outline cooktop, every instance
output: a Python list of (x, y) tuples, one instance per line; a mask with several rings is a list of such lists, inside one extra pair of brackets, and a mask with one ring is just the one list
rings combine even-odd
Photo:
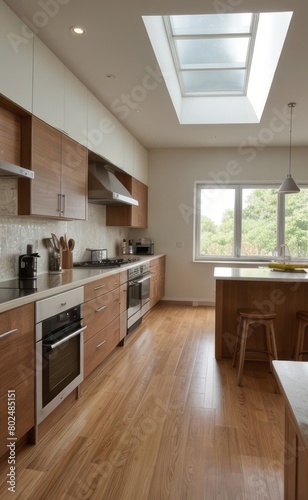
[(74, 262), (73, 265), (75, 267), (79, 267), (100, 268), (111, 268), (118, 267), (136, 262), (140, 260), (140, 258), (136, 257), (133, 257), (129, 258), (119, 258), (105, 259), (98, 261), (90, 261)]

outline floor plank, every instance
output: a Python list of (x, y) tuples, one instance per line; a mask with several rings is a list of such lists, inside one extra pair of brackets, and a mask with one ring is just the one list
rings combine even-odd
[[(232, 368), (230, 359), (216, 361), (214, 357), (214, 309), (210, 307), (190, 307), (159, 303), (147, 316), (125, 345), (116, 349), (91, 377), (91, 384), (84, 384), (81, 396), (69, 411), (61, 415), (35, 446), (29, 445), (18, 451), (16, 499), (55, 500), (85, 499), (102, 500), (281, 500), (283, 496), (284, 407), (266, 363), (245, 362), (242, 387), (236, 386), (236, 370)], [(6, 476), (8, 465), (3, 461), (0, 470), (0, 499), (11, 498), (12, 493), (7, 492)]]

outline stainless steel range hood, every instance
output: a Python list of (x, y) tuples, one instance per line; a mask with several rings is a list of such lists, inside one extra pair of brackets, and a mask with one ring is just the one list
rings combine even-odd
[(138, 200), (134, 199), (129, 192), (117, 178), (114, 173), (113, 169), (107, 164), (95, 161), (90, 163), (89, 162), (88, 179), (88, 202), (93, 204), (112, 205), (120, 205), (122, 204), (139, 206)]
[(0, 160), (0, 178), (10, 178), (21, 177), (33, 179), (34, 177), (34, 172), (32, 171), (19, 166), (14, 165)]

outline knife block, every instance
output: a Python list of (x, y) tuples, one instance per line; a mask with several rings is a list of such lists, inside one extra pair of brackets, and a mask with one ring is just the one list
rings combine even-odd
[(73, 252), (69, 250), (62, 250), (62, 268), (65, 269), (72, 269), (73, 267)]

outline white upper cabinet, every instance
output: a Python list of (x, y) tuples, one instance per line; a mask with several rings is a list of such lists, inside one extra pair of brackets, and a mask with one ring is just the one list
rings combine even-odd
[(87, 147), (87, 106), (88, 92), (86, 87), (81, 83), (79, 79), (72, 74), (66, 67), (65, 70), (65, 87), (64, 110), (64, 130), (71, 138)]
[(123, 135), (123, 170), (130, 175), (133, 176), (134, 164), (134, 138), (129, 132), (125, 130), (125, 132)]
[(87, 145), (88, 149), (102, 156), (120, 168), (123, 168), (123, 128), (112, 114), (89, 92), (88, 95), (88, 138)]
[(146, 149), (134, 138), (134, 160), (133, 177), (137, 179), (144, 184), (148, 185), (148, 154)]
[(26, 26), (7, 6), (2, 0), (0, 0), (0, 66), (1, 70), (0, 83), (0, 93), (4, 95), (11, 100), (26, 110), (32, 112), (32, 76), (33, 38), (33, 34)]
[(50, 125), (62, 131), (64, 130), (64, 113), (65, 65), (35, 36), (34, 41), (33, 81), (33, 114)]

